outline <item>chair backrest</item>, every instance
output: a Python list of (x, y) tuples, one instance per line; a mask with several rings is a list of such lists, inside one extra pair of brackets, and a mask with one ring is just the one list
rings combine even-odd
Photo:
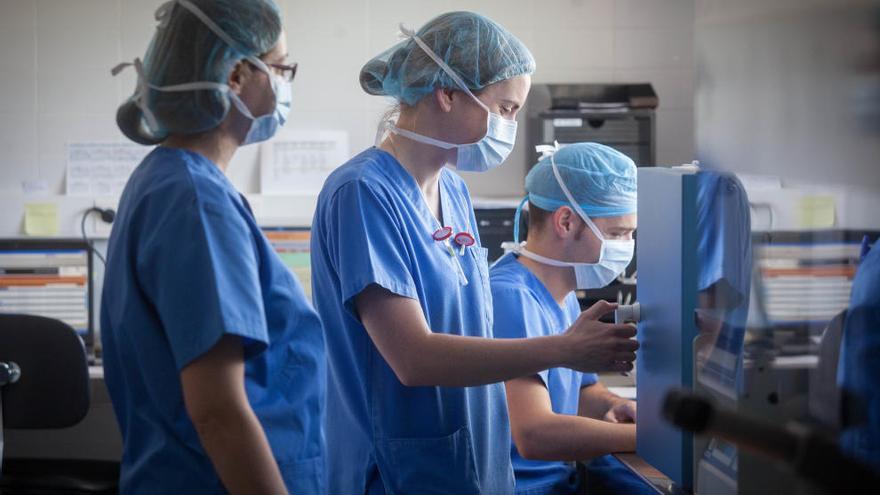
[(837, 382), (838, 364), (846, 314), (846, 310), (835, 316), (828, 324), (822, 336), (819, 348), (819, 360), (817, 368), (811, 371), (809, 378), (809, 409), (811, 417), (818, 421), (831, 432), (837, 432), (841, 427), (841, 412), (842, 408), (841, 393)]
[(49, 429), (70, 427), (81, 421), (89, 410), (89, 383), (87, 358), (83, 341), (70, 326), (58, 320), (30, 315), (0, 314), (0, 361), (14, 361), (21, 369), (20, 379), (1, 388), (3, 427), (15, 429)]

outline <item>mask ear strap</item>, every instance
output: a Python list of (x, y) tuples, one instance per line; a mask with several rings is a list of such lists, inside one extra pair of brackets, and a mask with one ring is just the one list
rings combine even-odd
[(514, 242), (518, 244), (520, 242), (519, 239), (520, 230), (521, 216), (522, 211), (525, 204), (529, 199), (529, 197), (527, 194), (520, 203), (515, 213), (514, 222)]
[[(157, 19), (162, 16), (161, 22), (167, 24), (170, 13), (174, 3), (178, 4), (187, 10), (201, 21), (206, 26), (219, 38), (230, 47), (244, 56), (248, 51), (234, 40), (218, 25), (199, 8), (188, 0), (175, 0), (162, 5), (157, 12)], [(244, 57), (255, 65), (261, 70), (272, 77), (272, 73), (264, 62), (254, 55), (249, 55)]]
[(576, 201), (564, 182), (556, 164), (554, 155), (550, 155), (550, 159), (553, 172), (558, 184), (568, 200), (571, 206), (597, 237), (599, 240), (604, 241), (604, 237), (601, 233), (598, 228), (589, 217), (585, 213)]
[(446, 150), (460, 147), (461, 145), (450, 143), (412, 132), (406, 129), (400, 128), (389, 122), (385, 122), (384, 127), (389, 131), (403, 136), (409, 139), (438, 147)]
[(200, 9), (198, 7), (188, 0), (176, 0), (176, 3), (183, 7), (199, 19), (204, 24), (219, 38), (223, 41), (230, 47), (234, 49), (243, 55), (247, 53), (247, 51), (242, 49), (242, 47), (235, 41)]
[(450, 78), (480, 106), (488, 112), (491, 113), (488, 107), (471, 92), (464, 80), (429, 47), (420, 37), (416, 35), (414, 31), (407, 28), (401, 23), (400, 30), (403, 35), (412, 39)]
[[(240, 110), (242, 109), (236, 99), (236, 96), (229, 86), (221, 83), (209, 82), (193, 82), (164, 86), (160, 86), (150, 83), (147, 79), (142, 61), (137, 57), (133, 63), (120, 63), (111, 70), (111, 73), (114, 77), (124, 70), (129, 67), (134, 67), (137, 74), (137, 87), (132, 99), (142, 111), (147, 122), (152, 130), (160, 129), (157, 120), (147, 104), (148, 90), (150, 89), (162, 92), (184, 92), (200, 90), (217, 90), (231, 95), (233, 101)], [(251, 112), (243, 112), (248, 116)]]

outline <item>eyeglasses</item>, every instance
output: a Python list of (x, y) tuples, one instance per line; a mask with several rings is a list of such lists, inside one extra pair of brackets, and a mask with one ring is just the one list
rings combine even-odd
[(266, 64), (284, 79), (288, 83), (293, 81), (297, 72), (298, 63), (294, 62), (294, 63), (288, 65), (284, 64)]

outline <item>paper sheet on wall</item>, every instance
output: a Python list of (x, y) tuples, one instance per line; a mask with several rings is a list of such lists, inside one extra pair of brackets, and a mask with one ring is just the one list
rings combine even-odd
[(264, 144), (261, 150), (261, 192), (265, 194), (289, 194), (293, 193), (317, 195), (327, 177), (332, 171), (350, 158), (349, 151), (348, 133), (344, 131), (290, 131), (271, 142)]
[(67, 148), (67, 162), (66, 191), (68, 196), (116, 196), (120, 195), (130, 174), (152, 148), (131, 143), (68, 143)]

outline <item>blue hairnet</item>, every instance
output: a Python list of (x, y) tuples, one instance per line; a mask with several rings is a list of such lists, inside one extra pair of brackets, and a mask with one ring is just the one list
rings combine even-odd
[[(476, 91), (494, 83), (514, 77), (534, 73), (536, 65), (534, 58), (527, 48), (515, 36), (495, 22), (479, 14), (468, 12), (452, 12), (438, 16), (424, 25), (416, 34), (421, 39), (464, 80), (470, 90)], [(413, 105), (437, 88), (461, 89), (411, 38), (401, 42), (369, 61), (360, 72), (360, 85), (369, 94), (393, 97), (404, 104)]]
[[(222, 40), (200, 19), (178, 2), (172, 1), (163, 4), (155, 13), (159, 24), (145, 55), (144, 68), (147, 81), (153, 85), (164, 86), (201, 81), (225, 83), (237, 62), (248, 56), (258, 56), (267, 52), (277, 44), (282, 31), (280, 12), (273, 0), (188, 0), (238, 44), (233, 47)], [(117, 122), (121, 130), (131, 139), (142, 144), (154, 144), (163, 140), (171, 134), (194, 134), (212, 129), (223, 121), (230, 108), (229, 96), (218, 90), (201, 90), (178, 92), (162, 92), (150, 89), (147, 93), (146, 104), (155, 115), (159, 128), (148, 128), (141, 111), (130, 98), (117, 112)]]
[[(637, 209), (637, 169), (635, 163), (629, 157), (610, 147), (596, 143), (578, 143), (565, 146), (555, 152), (553, 157), (565, 184), (586, 215), (590, 217), (609, 217), (635, 213)], [(531, 170), (526, 177), (525, 186), (530, 203), (544, 210), (553, 211), (562, 206), (571, 206), (559, 185), (553, 172), (550, 157), (544, 157)]]

